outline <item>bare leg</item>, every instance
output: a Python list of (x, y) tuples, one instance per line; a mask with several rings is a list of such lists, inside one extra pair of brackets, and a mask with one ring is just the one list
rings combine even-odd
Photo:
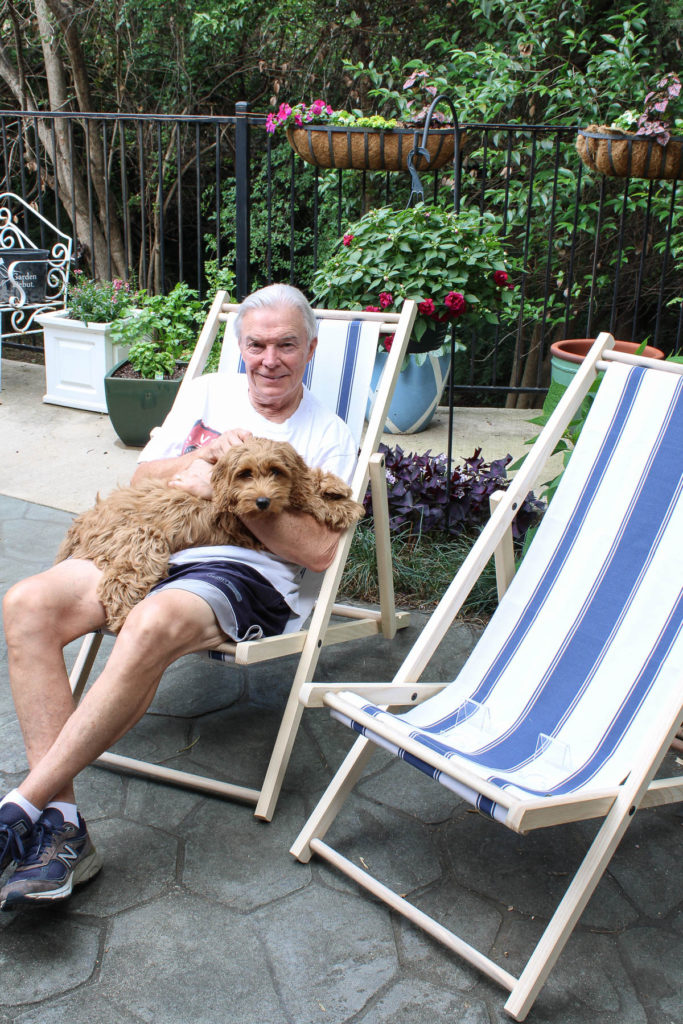
[[(73, 799), (73, 778), (134, 724), (149, 706), (165, 668), (182, 655), (217, 645), (225, 639), (209, 606), (201, 598), (183, 591), (167, 590), (146, 599), (131, 612), (116, 641), (105, 668), (75, 710), (61, 653), (63, 643), (97, 627), (105, 615), (98, 601), (89, 605), (90, 621), (82, 610), (72, 618), (80, 623), (77, 634), (73, 635), (73, 622), (50, 626), (49, 644), (53, 655), (37, 668), (35, 659), (19, 650), (19, 632), (29, 644), (33, 630), (18, 625), (17, 605), (27, 606), (14, 595), (8, 617), (8, 644), (13, 644), (10, 671), (17, 710), (29, 754), (30, 773), (18, 789), (39, 809), (51, 799)], [(88, 563), (80, 563), (88, 568), (84, 580), (93, 594), (99, 572)], [(62, 670), (57, 674), (54, 664), (57, 648)]]
[[(33, 767), (49, 749), (74, 709), (74, 705), (62, 651), (69, 642), (104, 625), (104, 611), (95, 595), (100, 572), (92, 563), (84, 560), (72, 559), (15, 585), (6, 595), (3, 604), (3, 616), (8, 649), (9, 675), (17, 715), (22, 729), (29, 767)], [(70, 783), (62, 790), (55, 791), (55, 798), (73, 801), (73, 788)]]

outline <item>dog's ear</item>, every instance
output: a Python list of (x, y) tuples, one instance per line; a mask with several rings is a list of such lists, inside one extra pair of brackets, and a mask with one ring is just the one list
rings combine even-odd
[(229, 502), (229, 498), (233, 488), (234, 472), (239, 460), (239, 446), (231, 448), (221, 456), (215, 464), (211, 476), (211, 483), (214, 494), (214, 500), (225, 506)]
[(288, 504), (292, 509), (308, 510), (312, 493), (311, 478), (312, 471), (305, 461), (294, 448), (287, 444), (286, 463), (290, 476), (291, 486)]

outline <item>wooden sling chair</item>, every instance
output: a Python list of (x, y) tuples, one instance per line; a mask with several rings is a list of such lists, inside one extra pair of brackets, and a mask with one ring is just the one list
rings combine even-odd
[[(334, 603), (354, 530), (350, 528), (340, 540), (334, 561), (324, 574), (307, 628), (260, 640), (225, 644), (218, 650), (209, 655), (242, 666), (299, 653), (298, 664), (262, 787), (258, 790), (108, 752), (97, 759), (97, 764), (255, 805), (255, 815), (267, 821), (272, 818), (303, 710), (299, 697), (302, 686), (313, 679), (321, 647), (380, 634), (389, 639), (409, 624), (409, 613), (396, 611), (394, 601), (384, 458), (377, 450), (416, 314), (416, 303), (407, 300), (398, 314), (316, 309), (319, 327), (318, 345), (303, 382), (346, 421), (359, 445), (359, 457), (352, 483), (353, 497), (362, 502), (369, 480), (372, 489), (374, 528), (380, 591), (379, 610)], [(240, 357), (233, 327), (238, 306), (229, 304), (223, 291), (214, 300), (187, 371), (185, 382), (201, 374), (221, 324), (225, 324), (219, 372), (240, 372)], [(85, 636), (70, 676), (75, 700), (80, 699), (102, 640), (101, 632)], [(380, 334), (394, 334), (388, 360), (373, 395), (371, 377)], [(364, 436), (363, 425), (369, 396), (374, 399)]]
[[(308, 685), (301, 692), (306, 705), (324, 704), (342, 721), (360, 734), (290, 851), (303, 863), (316, 853), (509, 991), (505, 1011), (523, 1021), (609, 862), (636, 809), (683, 800), (683, 775), (654, 779), (683, 715), (683, 365), (615, 354), (611, 335), (601, 334), (507, 490), (501, 494), (489, 522), (391, 683)], [(605, 819), (519, 977), (441, 925), (323, 840), (377, 745), (383, 747), (443, 784), (486, 816), (516, 832), (591, 818)], [(485, 564), (495, 554), (510, 566), (512, 518), (600, 370), (606, 371), (562, 481), (514, 578), (501, 568), (503, 598), (459, 676), (450, 684), (417, 683)]]

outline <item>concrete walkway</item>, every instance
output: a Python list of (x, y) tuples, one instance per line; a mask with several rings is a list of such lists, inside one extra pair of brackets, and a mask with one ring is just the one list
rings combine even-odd
[[(306, 711), (275, 818), (269, 826), (256, 821), (247, 807), (91, 768), (79, 778), (78, 799), (105, 863), (102, 873), (61, 908), (24, 915), (0, 914), (0, 1024), (452, 1024), (502, 1023), (504, 993), (316, 860), (302, 866), (287, 854), (291, 843), (351, 743), (350, 734), (323, 711)], [(379, 753), (334, 827), (335, 842), (378, 874), (516, 972), (576, 865), (594, 825), (568, 826), (522, 838), (487, 822), (419, 773)], [(530, 1016), (533, 1024), (681, 1024), (683, 1020), (683, 922), (680, 808), (639, 812)], [(129, 476), (137, 454), (118, 447), (105, 417), (19, 401), (16, 380), (37, 379), (36, 368), (4, 362), (0, 403), (0, 592), (20, 578), (49, 566), (71, 516), (90, 503), (92, 492)], [(119, 746), (122, 751), (258, 786), (295, 662), (236, 670), (197, 657), (183, 660), (167, 672), (151, 712)], [(420, 614), (395, 641), (356, 642), (322, 652), (317, 679), (390, 679), (426, 621)], [(22, 779), (26, 762), (8, 688), (6, 650), (0, 649), (0, 784), (4, 791)], [(479, 635), (475, 624), (453, 626), (428, 672), (433, 679), (452, 679)], [(488, 459), (502, 454), (492, 449), (479, 437)]]

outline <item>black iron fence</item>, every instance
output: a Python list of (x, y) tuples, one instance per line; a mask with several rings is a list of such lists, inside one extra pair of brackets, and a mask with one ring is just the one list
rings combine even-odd
[[(131, 278), (152, 292), (166, 292), (180, 279), (206, 295), (217, 264), (233, 268), (237, 297), (270, 280), (290, 280), (310, 293), (315, 270), (336, 245), (345, 225), (376, 204), (407, 205), (412, 185), (408, 175), (394, 172), (324, 170), (303, 162), (282, 138), (265, 133), (265, 118), (251, 114), (243, 103), (233, 116), (206, 118), (0, 111), (0, 188), (18, 193), (73, 238), (78, 265), (97, 276)], [(659, 345), (668, 354), (679, 351), (683, 330), (683, 225), (676, 181), (605, 178), (585, 170), (575, 149), (576, 128), (552, 126), (465, 124), (461, 157), (455, 166), (422, 177), (428, 202), (450, 203), (457, 191), (461, 207), (496, 213), (512, 267), (517, 300), (514, 317), (503, 323), (466, 328), (454, 386), (459, 399), (467, 404), (536, 403), (548, 385), (549, 344), (561, 337), (589, 337), (606, 328), (622, 339)]]

